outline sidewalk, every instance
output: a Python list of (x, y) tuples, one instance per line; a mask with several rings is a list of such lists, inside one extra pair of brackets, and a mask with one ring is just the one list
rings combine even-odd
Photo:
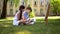
[[(49, 16), (48, 19), (60, 19), (60, 16)], [(39, 16), (41, 17), (34, 17), (37, 19), (45, 19), (44, 15), (43, 17)], [(7, 17), (8, 20), (13, 20), (13, 17)]]
[[(60, 19), (60, 16), (49, 16), (48, 19)], [(34, 17), (37, 19), (45, 19), (45, 17)]]

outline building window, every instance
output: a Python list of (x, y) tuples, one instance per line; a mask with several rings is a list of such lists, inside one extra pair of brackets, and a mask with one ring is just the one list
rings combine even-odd
[(46, 4), (48, 5), (49, 4), (49, 0), (46, 0)]
[(13, 9), (10, 9), (10, 15), (13, 15)]
[(22, 0), (22, 5), (24, 5), (24, 0)]
[(35, 8), (34, 10), (35, 14), (37, 10)]
[(49, 2), (49, 0), (46, 0), (46, 8), (48, 6)]
[(36, 7), (37, 4), (37, 0), (34, 0), (34, 4)]
[(43, 9), (41, 7), (40, 12), (40, 14), (43, 15)]
[(44, 0), (40, 0), (40, 6), (44, 6)]
[(14, 5), (14, 1), (12, 0), (10, 0), (10, 6), (13, 6)]

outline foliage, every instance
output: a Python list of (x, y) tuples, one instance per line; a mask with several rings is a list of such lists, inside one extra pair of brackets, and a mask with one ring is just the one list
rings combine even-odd
[(15, 6), (16, 8), (19, 4), (20, 0), (16, 1), (18, 0), (15, 0)]
[(60, 13), (60, 1), (58, 0), (51, 0), (51, 4), (50, 2), (51, 7), (51, 11), (56, 14), (59, 13)]

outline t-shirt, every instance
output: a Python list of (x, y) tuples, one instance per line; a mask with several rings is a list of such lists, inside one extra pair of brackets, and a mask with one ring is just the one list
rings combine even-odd
[(29, 17), (29, 16), (27, 12), (25, 11), (24, 10), (23, 15), (27, 20)]

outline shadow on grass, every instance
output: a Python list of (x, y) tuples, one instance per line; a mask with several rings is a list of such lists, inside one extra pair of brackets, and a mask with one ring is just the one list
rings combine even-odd
[(0, 34), (60, 34), (60, 19), (55, 19), (57, 20), (53, 19), (49, 19), (48, 23), (50, 24), (47, 26), (45, 24), (43, 20), (44, 19), (37, 19), (36, 23), (34, 25), (30, 25), (20, 26), (14, 26), (12, 25), (13, 21), (12, 20), (8, 20), (0, 21)]
[(50, 34), (60, 34), (60, 19), (49, 19), (48, 24), (48, 29), (50, 29), (49, 33), (50, 31)]
[[(37, 22), (34, 25), (25, 25), (25, 26), (13, 26), (12, 23), (14, 22), (11, 20), (0, 21), (0, 34), (17, 34), (18, 33), (18, 34), (37, 34), (37, 33), (40, 34), (41, 32), (43, 34), (45, 33), (46, 34), (47, 31), (46, 31), (47, 29), (46, 26), (44, 24), (40, 23), (41, 21), (40, 20), (37, 20)], [(43, 33), (43, 32), (45, 32)]]
[(60, 19), (49, 19), (48, 23), (53, 25), (56, 26), (60, 26)]

